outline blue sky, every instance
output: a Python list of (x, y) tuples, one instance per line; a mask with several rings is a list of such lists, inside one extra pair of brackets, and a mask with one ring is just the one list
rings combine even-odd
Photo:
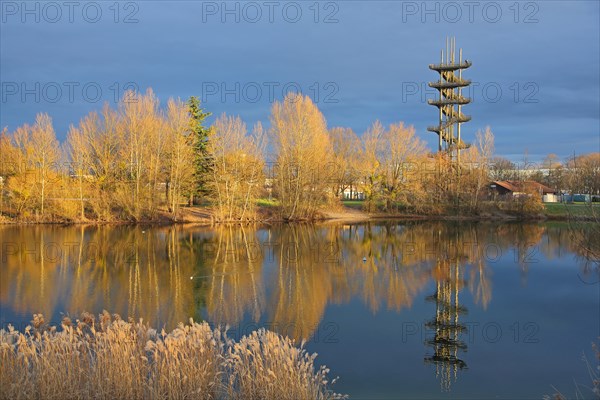
[(477, 84), (468, 92), (475, 101), (463, 110), (474, 119), (463, 127), (463, 137), (471, 141), (476, 131), (490, 125), (496, 137), (496, 152), (516, 161), (522, 159), (525, 150), (534, 162), (553, 152), (562, 157), (600, 150), (600, 3), (595, 1), (459, 1), (455, 2), (417, 1), (265, 1), (249, 2), (175, 1), (19, 2), (0, 1), (0, 79), (2, 83), (0, 125), (10, 129), (34, 119), (37, 112), (47, 112), (53, 117), (58, 137), (63, 140), (70, 125), (108, 101), (112, 106), (126, 88), (153, 89), (164, 104), (169, 96), (185, 98), (195, 94), (204, 100), (205, 108), (217, 115), (223, 112), (239, 115), (250, 125), (259, 120), (268, 126), (271, 101), (281, 99), (287, 90), (301, 91), (316, 100), (330, 126), (349, 126), (360, 134), (377, 118), (385, 124), (402, 121), (413, 126), (433, 150), (438, 138), (425, 128), (436, 123), (437, 111), (425, 101), (435, 95), (425, 84), (437, 78), (427, 65), (438, 61), (447, 36), (456, 36), (457, 45), (474, 65), (463, 74)]

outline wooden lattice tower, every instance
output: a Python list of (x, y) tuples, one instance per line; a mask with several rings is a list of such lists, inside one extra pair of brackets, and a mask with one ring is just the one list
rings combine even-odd
[(472, 64), (469, 60), (462, 60), (462, 49), (459, 50), (458, 61), (455, 57), (456, 51), (455, 39), (446, 39), (446, 52), (441, 51), (441, 62), (437, 64), (430, 64), (429, 68), (439, 73), (440, 77), (437, 82), (430, 82), (429, 86), (439, 91), (439, 99), (429, 99), (428, 104), (436, 106), (439, 110), (439, 122), (437, 126), (429, 126), (427, 130), (438, 134), (438, 152), (446, 151), (451, 160), (460, 163), (460, 150), (470, 146), (461, 140), (461, 124), (469, 121), (471, 117), (462, 113), (462, 106), (470, 103), (472, 99), (462, 96), (462, 89), (469, 86), (471, 81), (462, 78), (462, 70), (469, 68)]

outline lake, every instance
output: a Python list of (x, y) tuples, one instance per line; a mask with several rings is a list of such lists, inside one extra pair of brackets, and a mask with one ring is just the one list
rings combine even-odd
[[(169, 329), (191, 318), (229, 327), (230, 336), (237, 338), (262, 326), (305, 342), (309, 351), (318, 353), (317, 363), (329, 366), (332, 375), (341, 377), (333, 389), (354, 398), (539, 398), (558, 389), (568, 397), (575, 397), (577, 385), (591, 385), (583, 354), (595, 365), (591, 344), (600, 336), (598, 262), (588, 258), (580, 240), (590, 239), (583, 225), (574, 237), (568, 223), (426, 222), (380, 222), (201, 227), (197, 226), (0, 226), (0, 322), (5, 328), (9, 323), (23, 329), (36, 313), (43, 313), (47, 320), (58, 323), (63, 315), (107, 311)], [(582, 388), (583, 396), (592, 395)]]

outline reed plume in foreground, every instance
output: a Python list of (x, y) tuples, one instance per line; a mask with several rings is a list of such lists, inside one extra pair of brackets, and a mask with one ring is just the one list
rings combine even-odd
[(0, 330), (0, 399), (23, 399), (39, 398), (48, 399), (112, 399), (116, 398), (141, 399), (199, 398), (204, 399), (238, 398), (249, 399), (332, 399), (344, 397), (330, 391), (327, 376), (329, 370), (323, 367), (315, 371), (314, 362), (316, 355), (309, 355), (302, 346), (298, 347), (289, 338), (261, 329), (237, 342), (227, 337), (225, 330), (211, 328), (207, 323), (181, 324), (170, 333), (158, 332), (142, 322), (125, 322), (118, 316), (105, 312), (96, 319), (93, 315), (85, 313), (74, 324), (68, 317), (62, 320), (62, 330), (46, 324), (42, 315), (35, 315), (31, 325), (22, 333), (9, 326), (8, 330)]

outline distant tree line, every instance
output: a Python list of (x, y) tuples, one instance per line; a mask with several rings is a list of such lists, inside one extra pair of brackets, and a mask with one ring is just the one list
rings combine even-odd
[[(115, 109), (105, 105), (101, 111), (88, 114), (75, 126), (71, 125), (65, 143), (58, 142), (50, 116), (39, 114), (33, 125), (25, 124), (10, 133), (5, 127), (0, 137), (0, 219), (41, 222), (52, 221), (149, 221), (164, 218), (176, 221), (184, 218), (185, 206), (200, 205), (209, 210), (215, 221), (250, 221), (260, 219), (258, 199), (270, 197), (276, 217), (287, 220), (315, 219), (323, 209), (337, 207), (342, 199), (361, 199), (367, 211), (391, 212), (442, 213), (453, 207), (475, 211), (486, 197), (489, 180), (519, 180), (517, 169), (509, 160), (494, 157), (494, 136), (489, 128), (477, 133), (475, 143), (463, 151), (460, 165), (444, 154), (430, 154), (413, 127), (399, 122), (385, 127), (377, 120), (360, 137), (349, 128), (337, 127), (328, 128), (325, 118), (308, 96), (290, 94), (272, 106), (269, 130), (258, 123), (249, 131), (241, 118), (222, 114), (208, 127), (205, 120), (211, 114), (205, 111), (194, 96), (186, 102), (170, 98), (163, 108), (154, 93), (149, 90), (145, 93), (127, 93)], [(539, 170), (530, 177), (557, 189), (570, 189), (577, 192), (599, 193), (600, 153), (572, 158), (562, 165), (552, 154), (544, 161), (548, 168)]]

